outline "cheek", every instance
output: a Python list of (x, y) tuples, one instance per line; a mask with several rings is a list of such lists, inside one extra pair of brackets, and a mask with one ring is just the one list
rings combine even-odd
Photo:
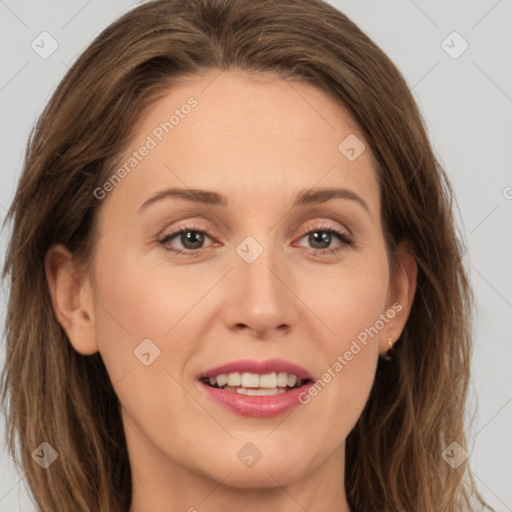
[(185, 316), (191, 305), (196, 304), (198, 291), (186, 287), (183, 279), (171, 280), (167, 271), (167, 278), (163, 279), (163, 273), (147, 266), (133, 264), (130, 258), (117, 252), (118, 257), (114, 258), (105, 251), (97, 256), (101, 264), (96, 271), (99, 290), (96, 303), (97, 323), (97, 335), (100, 352), (118, 397), (125, 411), (140, 429), (150, 431), (160, 425), (177, 424), (186, 409), (182, 386), (184, 369), (195, 348), (186, 335), (186, 326), (190, 324), (190, 319)]
[(323, 340), (330, 340), (325, 347), (329, 353), (346, 348), (348, 342), (374, 325), (385, 311), (388, 288), (388, 279), (387, 260), (375, 258), (374, 261), (367, 261), (362, 258), (354, 258), (352, 262), (342, 265), (334, 272), (330, 271), (323, 276), (317, 276), (313, 279), (309, 278), (303, 285), (304, 295), (308, 297), (307, 301), (326, 328), (320, 331), (326, 333)]
[(172, 330), (179, 320), (186, 312), (187, 307), (196, 302), (195, 296), (198, 290), (189, 285), (182, 279), (179, 269), (174, 274), (164, 269), (156, 269), (123, 255), (114, 261), (108, 256), (101, 260), (101, 267), (97, 272), (100, 289), (98, 309), (102, 318), (116, 330), (120, 332), (121, 338), (128, 336), (133, 342), (138, 339), (153, 338), (161, 339)]
[[(171, 394), (179, 392), (179, 382), (183, 382), (188, 362), (198, 348), (199, 335), (194, 336), (194, 326), (199, 326), (194, 319), (195, 312), (200, 310), (206, 315), (201, 298), (218, 278), (216, 274), (199, 278), (195, 269), (183, 267), (172, 269), (162, 266), (162, 260), (145, 262), (143, 258), (137, 259), (137, 252), (121, 251), (119, 247), (105, 246), (98, 253), (96, 274), (98, 285), (96, 308), (98, 320), (96, 333), (101, 354), (113, 383), (122, 382), (116, 390), (122, 403), (127, 407), (136, 405), (139, 401), (145, 404), (146, 411), (153, 410), (157, 415), (162, 412), (162, 397), (158, 400), (158, 390), (166, 390)], [(152, 400), (147, 397), (154, 397), (156, 401), (151, 408)]]
[(387, 259), (376, 259), (372, 262), (360, 260), (358, 264), (351, 265), (341, 268), (335, 279), (324, 279), (321, 287), (310, 285), (308, 295), (311, 304), (315, 304), (315, 313), (326, 327), (319, 330), (324, 334), (316, 336), (315, 346), (320, 364), (316, 368), (319, 378), (315, 387), (304, 399), (305, 407), (311, 407), (310, 413), (318, 420), (312, 428), (318, 430), (318, 435), (326, 435), (326, 428), (330, 433), (332, 441), (345, 438), (356, 423), (366, 403), (374, 381), (374, 376), (378, 359), (378, 346), (379, 332), (382, 327), (381, 314), (385, 313), (388, 284)]

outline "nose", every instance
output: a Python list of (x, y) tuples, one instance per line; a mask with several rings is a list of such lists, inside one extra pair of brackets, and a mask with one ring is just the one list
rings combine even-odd
[(299, 301), (294, 288), (292, 273), (283, 259), (278, 260), (274, 253), (264, 247), (263, 252), (253, 261), (249, 263), (236, 253), (234, 260), (234, 267), (227, 277), (225, 297), (225, 305), (223, 311), (224, 321), (228, 329), (234, 331), (248, 331), (255, 337), (261, 339), (269, 339), (278, 335), (283, 335), (289, 332), (297, 322)]

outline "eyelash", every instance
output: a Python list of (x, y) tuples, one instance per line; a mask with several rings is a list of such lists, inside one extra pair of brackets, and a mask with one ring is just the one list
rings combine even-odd
[[(332, 227), (332, 226), (320, 223), (311, 227), (309, 230), (302, 234), (301, 239), (305, 236), (314, 232), (321, 232), (335, 235), (342, 244), (342, 245), (335, 248), (319, 249), (309, 249), (317, 255), (334, 254), (339, 252), (347, 247), (351, 247), (355, 245), (355, 242), (351, 235)], [(196, 225), (182, 225), (178, 226), (178, 230), (169, 234), (158, 240), (159, 245), (165, 250), (177, 255), (192, 257), (196, 255), (203, 248), (197, 249), (191, 249), (187, 250), (173, 249), (168, 246), (168, 241), (183, 233), (190, 232), (197, 232), (204, 234), (210, 238), (202, 228)]]

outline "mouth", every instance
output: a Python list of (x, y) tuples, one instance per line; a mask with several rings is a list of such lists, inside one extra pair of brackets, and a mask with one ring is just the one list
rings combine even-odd
[(233, 412), (243, 416), (265, 418), (274, 417), (287, 412), (302, 403), (301, 396), (308, 392), (308, 388), (314, 381), (313, 375), (301, 366), (281, 359), (272, 359), (264, 361), (259, 361), (252, 359), (246, 359), (232, 362), (216, 367), (196, 376), (198, 384), (207, 397), (219, 405)]
[(312, 379), (306, 378), (301, 378), (294, 374), (285, 372), (274, 372), (262, 374), (247, 372), (233, 372), (229, 373), (221, 373), (217, 375), (208, 377), (204, 377), (199, 380), (210, 387), (239, 394), (253, 396), (260, 396), (275, 395), (283, 393), (306, 386), (312, 382)]

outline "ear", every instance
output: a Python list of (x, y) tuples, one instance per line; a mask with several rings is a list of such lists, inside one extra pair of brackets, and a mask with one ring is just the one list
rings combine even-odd
[(94, 309), (94, 301), (89, 277), (81, 271), (74, 261), (72, 253), (62, 245), (53, 245), (48, 251), (45, 258), (45, 269), (53, 306), (58, 320), (65, 331), (70, 342), (76, 351), (84, 355), (91, 355), (98, 351), (98, 347), (95, 332)]
[(386, 314), (389, 320), (381, 331), (379, 339), (379, 354), (385, 354), (389, 349), (389, 337), (394, 345), (402, 333), (411, 310), (415, 294), (417, 282), (417, 265), (407, 243), (403, 241), (398, 247), (395, 254), (396, 261), (390, 277)]

